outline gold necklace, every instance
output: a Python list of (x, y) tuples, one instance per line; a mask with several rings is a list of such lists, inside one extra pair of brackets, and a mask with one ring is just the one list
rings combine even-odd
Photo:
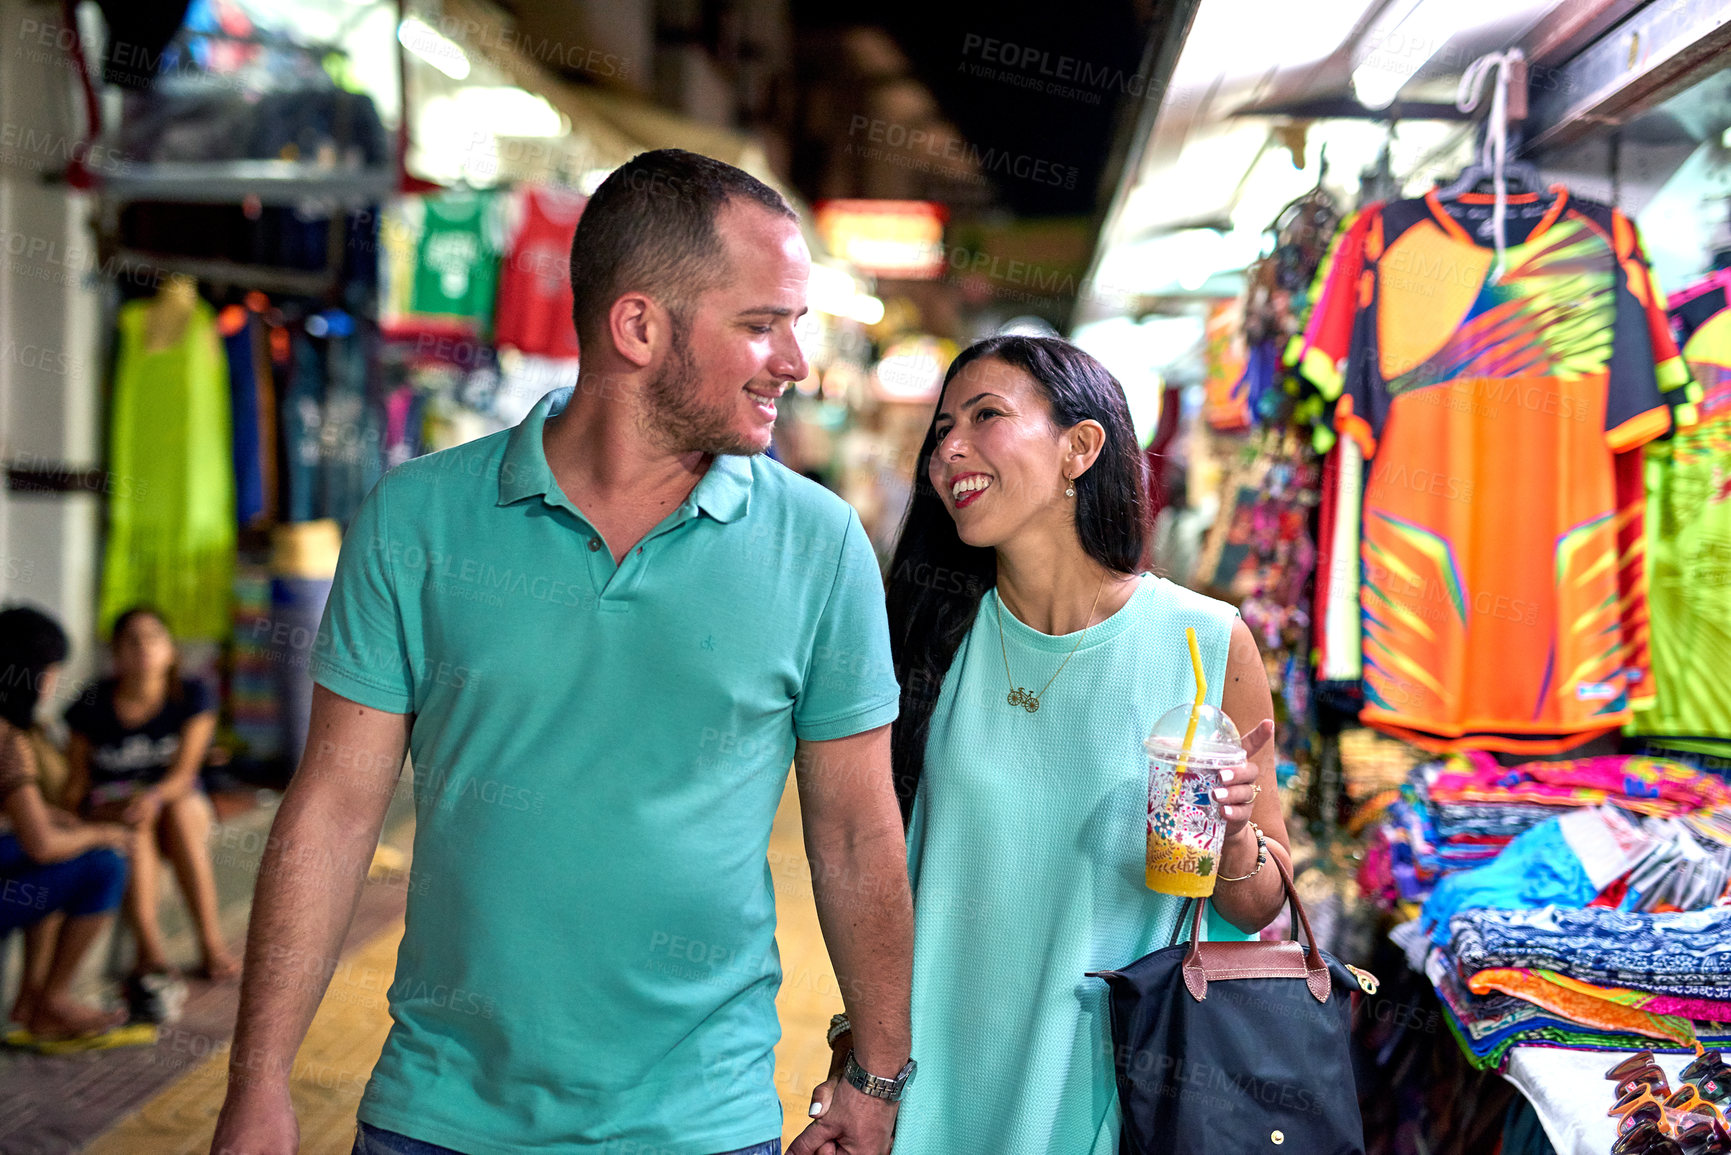
[(1008, 704), (1022, 708), (1031, 714), (1037, 712), (1044, 694), (1050, 687), (1080, 647), (1091, 624), (1093, 614), (1104, 586), (1104, 575), (1097, 588), (1095, 599), (1091, 605), (1084, 627), (1075, 645), (1039, 693), (1031, 693), (1024, 687), (1018, 686), (1010, 670), (1002, 624), (1002, 603), (1001, 592), (996, 599), (997, 621), (1000, 634), (1000, 643), (1006, 671), (1006, 677), (1011, 689), (1007, 695)]

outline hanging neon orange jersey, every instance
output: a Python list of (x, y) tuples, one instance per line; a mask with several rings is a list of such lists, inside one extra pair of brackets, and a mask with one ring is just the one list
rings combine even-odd
[(1503, 268), (1490, 242), (1491, 198), (1469, 195), (1447, 206), (1433, 195), (1368, 209), (1353, 226), (1363, 238), (1338, 256), (1300, 353), (1306, 375), (1335, 401), (1333, 427), (1356, 442), (1365, 456), (1360, 591), (1366, 723), (1435, 748), (1470, 747), (1516, 751), (1562, 750), (1614, 729), (1630, 718), (1631, 703), (1649, 696), (1642, 498), (1637, 447), (1693, 416), (1694, 388), (1679, 357), (1632, 222), (1612, 208), (1575, 199), (1558, 185), (1547, 194), (1510, 197)]

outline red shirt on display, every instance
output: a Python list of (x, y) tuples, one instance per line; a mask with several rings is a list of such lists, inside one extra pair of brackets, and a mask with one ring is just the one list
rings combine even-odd
[(573, 298), (569, 277), (571, 243), (587, 198), (560, 190), (528, 188), (524, 192), (521, 206), (522, 220), (512, 240), (500, 275), (495, 326), (495, 342), (527, 353), (562, 358), (574, 358), (579, 354), (572, 316)]

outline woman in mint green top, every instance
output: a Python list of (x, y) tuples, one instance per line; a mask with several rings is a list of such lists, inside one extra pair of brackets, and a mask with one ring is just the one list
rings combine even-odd
[(916, 492), (889, 576), (889, 615), (903, 702), (894, 738), (897, 785), (906, 813), (916, 921), (911, 1020), (918, 1073), (901, 1102), (895, 1155), (1110, 1154), (1117, 1151), (1120, 1123), (1104, 983), (1084, 973), (1126, 964), (1169, 942), (1180, 903), (1143, 885), (1148, 764), (1141, 743), (1162, 713), (1195, 697), (1184, 627), (1196, 629), (1211, 701), (1232, 715), (1252, 756), (1228, 787), (1222, 877), (1210, 905), (1209, 936), (1241, 938), (1272, 920), (1284, 896), (1275, 870), (1257, 871), (1257, 825), (1280, 854), (1287, 838), (1273, 787), (1271, 697), (1255, 643), (1233, 608), (1142, 571), (1149, 531), (1144, 468), (1120, 385), (1094, 358), (1056, 338), (998, 337), (976, 344), (955, 360), (920, 455)]

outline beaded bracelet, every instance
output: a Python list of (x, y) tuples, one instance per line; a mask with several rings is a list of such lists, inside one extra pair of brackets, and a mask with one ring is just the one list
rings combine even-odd
[(1223, 882), (1236, 882), (1245, 881), (1255, 877), (1266, 863), (1268, 854), (1266, 838), (1258, 825), (1253, 821), (1249, 821), (1246, 825), (1252, 830), (1256, 838), (1258, 846), (1258, 854), (1255, 867), (1248, 873), (1242, 876), (1234, 877), (1219, 875), (1217, 880)]

